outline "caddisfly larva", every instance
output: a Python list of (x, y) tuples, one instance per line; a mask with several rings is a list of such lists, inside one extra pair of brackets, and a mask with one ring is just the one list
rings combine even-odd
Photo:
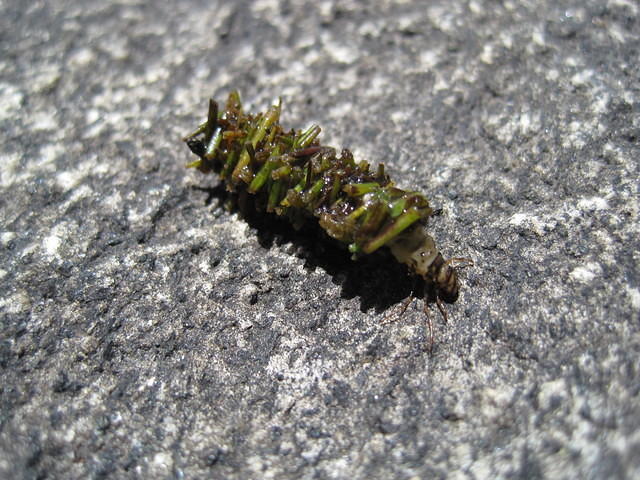
[(435, 292), (435, 301), (446, 320), (446, 314), (440, 301), (453, 303), (459, 295), (459, 283), (454, 263), (472, 263), (465, 259), (444, 260), (426, 229), (427, 219), (434, 213), (425, 196), (420, 193), (396, 188), (381, 163), (374, 172), (366, 161), (355, 162), (351, 152), (345, 149), (338, 155), (335, 149), (319, 144), (320, 127), (314, 125), (305, 130), (284, 130), (279, 123), (281, 108), (279, 102), (266, 112), (253, 115), (244, 113), (238, 92), (231, 92), (223, 110), (219, 110), (216, 101), (210, 100), (207, 120), (183, 139), (199, 159), (187, 165), (205, 173), (215, 172), (222, 178), (230, 191), (250, 194), (258, 211), (272, 212), (287, 218), (297, 228), (310, 219), (316, 219), (327, 235), (347, 245), (354, 258), (388, 247), (397, 261), (406, 265), (412, 273), (423, 278), (428, 288)]

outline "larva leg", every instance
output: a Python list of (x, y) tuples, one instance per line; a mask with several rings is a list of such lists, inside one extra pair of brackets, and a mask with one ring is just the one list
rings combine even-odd
[(455, 257), (449, 259), (444, 262), (445, 266), (449, 266), (452, 268), (463, 268), (470, 267), (474, 266), (474, 261), (469, 258), (459, 257)]
[(430, 314), (429, 316), (428, 303), (424, 300), (423, 307), (423, 311), (426, 318), (427, 327), (429, 332), (429, 353), (431, 354), (433, 351), (433, 347), (435, 342), (435, 338), (434, 333), (432, 320)]
[(382, 319), (382, 324), (386, 325), (396, 321), (403, 315), (409, 306), (415, 298), (412, 291), (410, 296), (405, 299), (399, 308), (394, 308), (392, 312), (385, 316), (383, 320)]
[(395, 307), (392, 312), (385, 317), (382, 322), (384, 324), (388, 324), (398, 320), (406, 311), (409, 306), (416, 297), (414, 293), (416, 290), (418, 279), (415, 277), (413, 286), (410, 295), (403, 302), (399, 308), (397, 312)]
[(448, 318), (446, 310), (442, 302), (439, 297), (436, 297), (436, 304), (444, 320), (444, 323), (447, 324), (448, 322)]

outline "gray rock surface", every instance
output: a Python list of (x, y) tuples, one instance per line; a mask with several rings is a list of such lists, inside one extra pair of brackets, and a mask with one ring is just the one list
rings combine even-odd
[[(283, 0), (142, 2), (134, 0), (8, 1), (0, 2), (0, 478), (235, 478), (239, 479), (448, 478), (631, 478), (640, 476), (640, 288), (639, 284), (640, 6), (634, 0), (365, 2)], [(228, 209), (217, 178), (182, 169), (191, 156), (179, 139), (204, 118), (208, 96), (222, 99), (236, 87), (250, 109), (262, 110), (277, 96), (284, 98), (283, 124), (300, 129), (314, 122), (324, 127), (324, 143), (352, 148), (357, 157), (384, 164), (400, 186), (424, 191), (443, 213), (430, 224), (445, 256), (473, 257), (477, 266), (462, 271), (462, 297), (450, 308), (448, 325), (430, 308), (436, 331), (436, 346), (430, 354), (425, 318), (418, 301), (399, 321), (386, 325), (382, 322), (411, 292), (411, 279), (383, 254), (355, 263), (331, 245), (267, 219), (246, 219)]]

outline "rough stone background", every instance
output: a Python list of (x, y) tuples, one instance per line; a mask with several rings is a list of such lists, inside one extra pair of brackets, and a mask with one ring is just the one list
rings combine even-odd
[[(629, 478), (640, 475), (639, 171), (640, 145), (640, 6), (634, 0), (408, 1), (162, 1), (115, 0), (31, 1), (0, 1), (0, 317), (0, 478), (236, 478), (241, 479), (446, 478)], [(245, 219), (227, 209), (218, 180), (182, 168), (191, 157), (179, 138), (204, 118), (208, 96), (223, 99), (232, 88), (240, 88), (248, 108), (263, 109), (277, 96), (284, 98), (283, 124), (300, 128), (315, 122), (323, 126), (325, 143), (352, 148), (358, 157), (384, 163), (401, 187), (423, 190), (443, 213), (431, 226), (445, 256), (471, 256), (477, 265), (462, 271), (462, 298), (449, 308), (448, 325), (431, 309), (438, 339), (432, 354), (419, 301), (397, 323), (381, 324), (412, 288), (402, 269), (382, 254), (354, 264), (344, 252), (270, 219)]]

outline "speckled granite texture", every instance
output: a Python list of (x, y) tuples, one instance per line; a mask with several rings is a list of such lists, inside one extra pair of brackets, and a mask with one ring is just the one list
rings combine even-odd
[[(222, 479), (631, 478), (640, 476), (640, 289), (639, 285), (640, 7), (634, 0), (518, 1), (216, 1), (59, 0), (26, 2), (6, 0), (0, 4), (0, 478), (135, 478)], [(208, 96), (223, 99), (232, 88), (240, 89), (249, 108), (263, 109), (282, 95), (286, 127), (322, 124), (324, 141), (376, 163), (382, 160), (401, 187), (423, 190), (443, 213), (430, 226), (446, 256), (473, 257), (477, 266), (462, 271), (462, 297), (450, 308), (447, 326), (431, 307), (437, 337), (434, 352), (426, 350), (428, 335), (420, 302), (390, 326), (381, 322), (411, 291), (411, 280), (384, 254), (354, 264), (344, 252), (268, 218), (247, 219), (225, 208), (226, 197), (217, 180), (182, 168), (192, 158), (179, 138), (205, 117)]]

